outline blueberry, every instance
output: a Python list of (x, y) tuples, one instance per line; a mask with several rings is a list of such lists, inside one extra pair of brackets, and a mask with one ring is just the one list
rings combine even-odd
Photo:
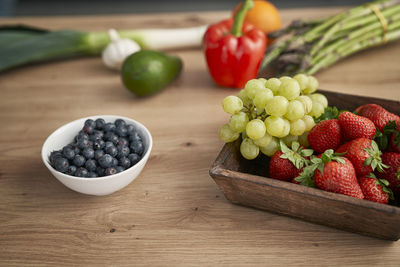
[(86, 148), (82, 151), (82, 155), (87, 159), (90, 159), (94, 158), (94, 150), (91, 148)]
[(93, 133), (94, 129), (94, 127), (86, 125), (82, 128), (82, 130), (83, 132), (89, 135), (91, 135)]
[(104, 173), (105, 169), (99, 166), (96, 168), (96, 172), (99, 177), (104, 176)]
[(134, 133), (135, 131), (135, 127), (131, 124), (127, 124), (129, 125), (126, 125), (128, 135), (130, 135)]
[(140, 156), (134, 153), (130, 154), (129, 154), (128, 158), (131, 162), (131, 166), (135, 165), (141, 158)]
[(121, 125), (117, 127), (115, 133), (120, 136), (123, 137), (127, 136), (127, 134), (128, 132), (126, 127), (122, 125)]
[(84, 165), (86, 160), (84, 159), (86, 158), (81, 155), (75, 155), (74, 159), (73, 160), (74, 165), (78, 167), (80, 167)]
[(105, 142), (105, 144), (104, 149), (108, 148), (106, 147), (114, 146), (114, 144), (112, 142), (109, 141)]
[(119, 173), (125, 170), (125, 168), (121, 166), (117, 166), (115, 167), (118, 173)]
[(83, 149), (82, 150), (91, 146), (91, 144), (89, 140), (87, 139), (79, 139), (77, 143), (79, 149)]
[(87, 176), (87, 177), (91, 178), (95, 178), (98, 177), (97, 173), (93, 172), (89, 172)]
[(65, 173), (69, 175), (72, 175), (72, 177), (75, 173), (77, 169), (77, 167), (73, 165), (70, 165)]
[(94, 153), (94, 158), (97, 160), (105, 154), (103, 150), (95, 150)]
[(114, 123), (106, 123), (103, 128), (105, 132), (112, 132), (114, 131), (116, 127)]
[(117, 147), (118, 155), (117, 153), (117, 158), (126, 157), (129, 155), (130, 151), (129, 147), (125, 145), (118, 145)]
[(107, 154), (103, 155), (103, 156), (99, 158), (98, 162), (101, 167), (106, 168), (111, 167), (112, 165), (113, 157), (111, 155)]
[(125, 126), (126, 124), (126, 122), (122, 119), (116, 119), (114, 123), (116, 127)]
[(112, 167), (110, 167), (106, 169), (104, 173), (106, 176), (116, 174), (117, 172), (116, 168)]
[(88, 170), (82, 167), (80, 167), (76, 170), (75, 175), (75, 176), (80, 177), (88, 177)]
[(105, 149), (105, 153), (106, 153), (112, 156), (112, 157), (116, 157), (118, 153), (118, 152), (117, 148), (113, 145), (113, 146), (106, 147)]
[(65, 172), (66, 172), (69, 166), (69, 163), (67, 159), (63, 157), (57, 157), (54, 162), (54, 166), (56, 170), (64, 173)]
[(140, 141), (142, 140), (140, 136), (137, 132), (134, 132), (129, 135), (129, 139), (131, 142), (136, 141)]
[(127, 157), (123, 157), (119, 159), (119, 165), (125, 168), (126, 169), (131, 167), (131, 163), (130, 161)]
[(123, 137), (119, 137), (118, 140), (118, 141), (117, 145), (121, 145), (128, 146), (129, 144), (129, 142), (127, 138)]
[(77, 142), (78, 142), (83, 139), (87, 139), (87, 140), (89, 139), (89, 135), (85, 133), (82, 131), (80, 131), (76, 137), (77, 138), (75, 138)]
[(58, 150), (56, 151), (54, 151), (50, 153), (49, 160), (52, 166), (53, 164), (53, 167), (55, 163), (55, 159), (59, 157), (62, 157), (62, 152)]
[(95, 120), (96, 126), (97, 129), (102, 130), (105, 124), (105, 123), (104, 119), (100, 118), (99, 118)]
[(98, 149), (103, 149), (105, 146), (105, 142), (102, 140), (97, 140), (93, 142), (93, 149), (97, 150)]
[(103, 138), (104, 134), (102, 131), (94, 130), (92, 134), (89, 137), (90, 140), (93, 141), (101, 140)]
[(75, 154), (74, 148), (73, 150), (71, 147), (66, 146), (66, 147), (63, 148), (62, 153), (64, 157), (70, 160), (72, 160), (74, 158)]
[(89, 126), (93, 128), (97, 127), (96, 126), (96, 125), (95, 121), (91, 119), (87, 119), (84, 124), (84, 126)]
[(91, 159), (87, 160), (85, 164), (85, 168), (89, 171), (95, 171), (97, 167), (97, 164), (95, 160)]
[(140, 141), (132, 141), (130, 145), (131, 153), (135, 153), (139, 155), (142, 155), (143, 154), (144, 148), (143, 143)]
[(114, 167), (118, 166), (118, 160), (115, 158), (113, 158), (112, 161), (112, 166)]

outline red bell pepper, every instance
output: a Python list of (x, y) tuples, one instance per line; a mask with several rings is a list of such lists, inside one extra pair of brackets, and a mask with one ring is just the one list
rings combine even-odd
[(208, 66), (209, 71), (216, 84), (225, 87), (243, 88), (248, 80), (256, 78), (258, 73), (258, 69), (265, 52), (267, 41), (266, 34), (251, 24), (244, 23), (245, 16), (248, 10), (252, 8), (254, 4), (251, 0), (246, 0), (238, 12), (236, 13), (235, 20), (229, 19), (210, 26), (207, 30), (203, 38), (203, 48)]

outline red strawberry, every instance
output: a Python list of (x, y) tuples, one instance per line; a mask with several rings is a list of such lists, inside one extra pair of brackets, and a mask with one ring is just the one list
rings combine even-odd
[(365, 137), (363, 138), (373, 139), (376, 132), (376, 128), (373, 122), (369, 119), (365, 117), (359, 116), (347, 111), (341, 113), (338, 118), (344, 137), (348, 140), (352, 140), (358, 138)]
[(338, 153), (345, 153), (344, 156), (351, 161), (358, 176), (364, 176), (370, 173), (377, 168), (381, 172), (385, 166), (382, 162), (380, 155), (382, 154), (377, 145), (375, 141), (365, 138), (358, 138), (347, 143), (339, 147), (336, 151)]
[(342, 142), (342, 133), (340, 125), (338, 119), (331, 119), (329, 120), (324, 120), (314, 126), (311, 130), (308, 135), (308, 141), (311, 148), (316, 152), (321, 153), (329, 149), (336, 149)]
[(357, 108), (356, 111), (358, 115), (369, 118), (381, 132), (383, 132), (383, 128), (390, 122), (388, 121), (393, 121), (400, 122), (400, 117), (388, 111), (382, 107), (378, 105), (374, 104), (367, 104)]
[(371, 175), (373, 176), (363, 176), (358, 178), (358, 182), (366, 200), (372, 201), (374, 202), (387, 204), (389, 199), (389, 197), (393, 199), (393, 194), (391, 190), (386, 187), (386, 186), (390, 185), (388, 181), (383, 179), (377, 179), (372, 173)]
[(389, 183), (389, 187), (392, 191), (396, 193), (400, 193), (400, 153), (388, 152), (384, 152), (381, 157), (382, 159), (382, 163), (383, 163), (390, 167), (386, 169), (381, 173), (377, 172), (375, 173), (379, 178), (386, 179)]
[(326, 191), (343, 194), (357, 198), (362, 199), (364, 198), (364, 196), (359, 185), (357, 181), (357, 177), (353, 166), (351, 162), (347, 159), (342, 157), (338, 157), (334, 155), (332, 150), (328, 150), (321, 156), (319, 166), (315, 171), (314, 176), (315, 185), (319, 188)]
[(393, 132), (390, 137), (389, 144), (389, 150), (398, 153), (400, 153), (400, 123), (398, 123), (394, 126), (393, 125), (394, 129), (391, 131)]
[(290, 181), (294, 178), (298, 176), (302, 169), (309, 161), (305, 158), (310, 156), (314, 152), (309, 149), (304, 149), (300, 146), (298, 142), (292, 142), (292, 149), (290, 149), (283, 143), (285, 142), (280, 141), (280, 150), (275, 153), (270, 160), (269, 167), (269, 171), (270, 177), (279, 180)]

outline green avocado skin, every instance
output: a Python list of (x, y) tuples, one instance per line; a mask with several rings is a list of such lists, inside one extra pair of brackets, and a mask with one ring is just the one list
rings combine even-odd
[(124, 60), (122, 67), (122, 79), (125, 87), (139, 97), (146, 97), (161, 91), (178, 77), (182, 69), (182, 62), (180, 58), (157, 51), (145, 50), (141, 50), (131, 55)]

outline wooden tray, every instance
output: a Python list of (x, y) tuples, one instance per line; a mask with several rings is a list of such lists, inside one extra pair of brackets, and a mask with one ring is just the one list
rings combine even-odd
[[(231, 203), (252, 207), (298, 218), (315, 223), (370, 236), (392, 240), (398, 240), (400, 236), (400, 207), (392, 205), (386, 205), (358, 199), (317, 189), (268, 178), (268, 157), (262, 155), (252, 161), (248, 161), (241, 156), (239, 150), (239, 141), (225, 145), (210, 169), (210, 174), (226, 197)], [(334, 93), (320, 90), (328, 99), (330, 105), (334, 105), (341, 109), (353, 110), (362, 104), (373, 103), (381, 105), (393, 113), (400, 114), (400, 102), (338, 93)]]

